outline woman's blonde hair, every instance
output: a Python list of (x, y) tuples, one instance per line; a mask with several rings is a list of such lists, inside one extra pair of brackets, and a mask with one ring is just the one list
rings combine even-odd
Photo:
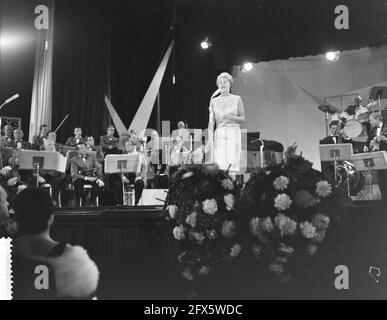
[(222, 73), (218, 75), (216, 82), (217, 86), (218, 86), (221, 79), (226, 78), (229, 82), (230, 86), (231, 86), (233, 82), (233, 78), (230, 74), (226, 72), (222, 72)]

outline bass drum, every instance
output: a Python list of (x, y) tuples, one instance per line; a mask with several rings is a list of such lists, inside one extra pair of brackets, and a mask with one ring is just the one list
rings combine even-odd
[(352, 119), (345, 121), (345, 122), (343, 130), (347, 136), (351, 137), (349, 138), (354, 138), (358, 137), (362, 134), (363, 130), (363, 126), (361, 122), (357, 120)]

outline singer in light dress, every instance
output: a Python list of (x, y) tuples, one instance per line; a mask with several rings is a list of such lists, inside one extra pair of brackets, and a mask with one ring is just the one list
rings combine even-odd
[(209, 110), (209, 127), (210, 141), (213, 136), (213, 159), (215, 163), (217, 163), (222, 170), (228, 170), (233, 175), (238, 174), (240, 170), (241, 146), (241, 136), (240, 123), (244, 123), (245, 119), (243, 105), (241, 97), (230, 93), (230, 90), (233, 80), (230, 74), (226, 73), (222, 73), (217, 77), (218, 92), (220, 92), (220, 96), (211, 99)]

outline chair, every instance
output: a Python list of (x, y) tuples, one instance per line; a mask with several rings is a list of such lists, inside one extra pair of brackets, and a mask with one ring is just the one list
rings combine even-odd
[[(52, 198), (52, 188), (51, 184), (47, 183), (44, 183), (39, 186), (42, 188), (44, 188), (49, 189), (49, 193)], [(58, 205), (60, 209), (62, 207), (61, 194), (61, 190), (59, 190), (58, 197)]]
[[(92, 189), (92, 185), (88, 184), (85, 184), (83, 188), (84, 193), (86, 191), (90, 194)], [(97, 194), (96, 199), (96, 205), (99, 206), (99, 197)], [(82, 207), (82, 196), (79, 201), (79, 206)]]

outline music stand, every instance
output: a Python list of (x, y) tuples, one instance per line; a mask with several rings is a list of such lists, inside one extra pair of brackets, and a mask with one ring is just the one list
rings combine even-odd
[(371, 100), (378, 100), (379, 112), (381, 111), (381, 99), (387, 99), (387, 87), (385, 86), (374, 86), (376, 87), (372, 87), (369, 98)]
[[(321, 162), (334, 162), (334, 173), (335, 181), (337, 181), (337, 167), (338, 169), (337, 161), (348, 161), (352, 160), (353, 150), (352, 144), (348, 143), (344, 144), (323, 144), (319, 146), (320, 156)], [(349, 178), (347, 173), (347, 188), (348, 193), (350, 192), (349, 187)]]
[(61, 155), (60, 153), (56, 152), (42, 151), (24, 150), (20, 150), (19, 155), (19, 168), (25, 170), (36, 170), (37, 176), (37, 180), (36, 185), (39, 186), (38, 178), (39, 176), (39, 171), (43, 169), (56, 171), (64, 173), (66, 170), (66, 158)]
[[(377, 151), (379, 152), (364, 153), (354, 154), (352, 157), (352, 162), (354, 163), (356, 171), (367, 171), (370, 177), (371, 171), (383, 170), (387, 169), (387, 151)], [(371, 177), (369, 180), (371, 199), (371, 201), (373, 196), (372, 193), (372, 188)]]
[(119, 155), (111, 154), (106, 156), (105, 161), (104, 172), (109, 174), (116, 173), (120, 173), (121, 175), (123, 204), (125, 205), (125, 186), (123, 178), (124, 173), (137, 173), (141, 172), (141, 163), (139, 154), (135, 155), (126, 154), (124, 155)]

